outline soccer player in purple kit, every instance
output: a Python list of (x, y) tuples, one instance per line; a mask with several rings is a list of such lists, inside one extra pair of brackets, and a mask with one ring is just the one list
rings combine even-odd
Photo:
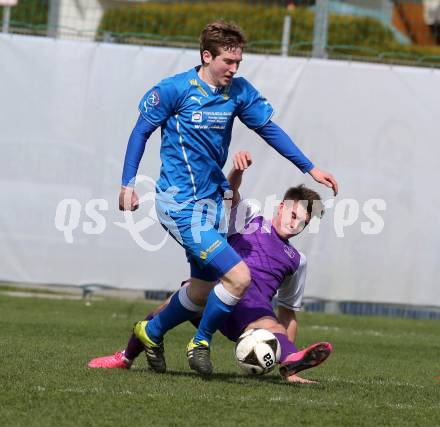
[[(323, 208), (320, 197), (317, 193), (303, 186), (293, 187), (287, 191), (272, 220), (267, 220), (261, 216), (256, 208), (241, 198), (239, 191), (243, 173), (252, 163), (249, 152), (240, 152), (234, 156), (234, 166), (227, 178), (233, 193), (228, 242), (248, 265), (251, 273), (251, 285), (219, 330), (234, 343), (242, 333), (249, 329), (264, 328), (275, 334), (281, 346), (280, 373), (288, 382), (303, 383), (312, 382), (296, 375), (300, 371), (319, 365), (329, 356), (332, 350), (331, 344), (324, 342), (315, 344), (299, 352), (294, 344), (297, 330), (296, 311), (300, 309), (305, 284), (306, 264), (305, 256), (288, 243), (288, 239), (301, 232), (308, 223), (313, 215), (322, 216)], [(143, 350), (143, 344), (133, 335), (124, 351), (91, 360), (88, 365), (92, 368), (129, 368), (134, 360)], [(145, 319), (149, 321), (169, 304), (169, 299)], [(278, 317), (272, 307), (272, 299), (278, 290)], [(193, 319), (193, 323), (197, 326), (199, 319)], [(189, 286), (187, 281), (183, 286)]]
[[(207, 25), (201, 35), (200, 51), (202, 64), (185, 72), (163, 80), (146, 93), (139, 104), (139, 118), (131, 134), (126, 151), (120, 195), (120, 210), (136, 210), (138, 198), (133, 188), (134, 179), (148, 139), (156, 128), (161, 127), (161, 171), (157, 185), (156, 210), (161, 223), (185, 250), (191, 272), (190, 284), (176, 293), (165, 308), (150, 321), (140, 322), (135, 326), (135, 333), (145, 346), (149, 366), (158, 373), (166, 370), (163, 342), (167, 331), (203, 312), (199, 327), (187, 347), (187, 356), (190, 367), (203, 376), (209, 376), (213, 370), (210, 358), (210, 345), (212, 337), (237, 305), (250, 283), (250, 271), (238, 254), (228, 243), (225, 234), (219, 231), (223, 216), (223, 195), (230, 188), (222, 170), (227, 158), (234, 119), (238, 117), (246, 126), (253, 130), (278, 152), (293, 163), (304, 173), (308, 173), (317, 181), (331, 188), (337, 194), (337, 184), (332, 175), (317, 168), (295, 145), (288, 135), (272, 121), (273, 108), (245, 78), (235, 76), (242, 58), (245, 38), (240, 28), (233, 24), (219, 21)], [(198, 227), (193, 220), (196, 215), (201, 217)], [(212, 225), (209, 229), (201, 227), (202, 223)]]

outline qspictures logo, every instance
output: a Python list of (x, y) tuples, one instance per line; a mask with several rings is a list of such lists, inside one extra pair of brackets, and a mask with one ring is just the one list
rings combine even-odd
[[(152, 252), (160, 250), (165, 244), (170, 234), (181, 244), (183, 240), (174, 219), (181, 211), (190, 209), (191, 231), (194, 242), (200, 242), (203, 232), (212, 229), (214, 222), (206, 219), (221, 216), (221, 231), (226, 233), (230, 229), (235, 233), (250, 234), (255, 232), (270, 233), (272, 228), (262, 226), (260, 231), (255, 223), (248, 223), (249, 210), (268, 219), (272, 218), (281, 201), (274, 193), (263, 200), (249, 199), (242, 200), (236, 207), (232, 207), (227, 199), (221, 207), (213, 200), (209, 199), (178, 201), (179, 188), (171, 187), (165, 191), (157, 191), (155, 181), (147, 176), (139, 175), (136, 179), (136, 190), (142, 215), (128, 210), (121, 212), (122, 220), (110, 222), (105, 215), (114, 204), (105, 199), (90, 199), (84, 205), (76, 198), (65, 198), (58, 203), (54, 217), (54, 227), (62, 233), (67, 244), (73, 244), (80, 234), (91, 235), (100, 235), (106, 232), (109, 227), (117, 227), (126, 231), (136, 244), (144, 250)], [(385, 200), (378, 198), (373, 198), (362, 201), (348, 198), (339, 200), (329, 199), (323, 202), (326, 212), (323, 218), (313, 217), (303, 233), (318, 234), (322, 221), (329, 222), (338, 238), (343, 238), (347, 231), (355, 228), (364, 235), (376, 235), (381, 233), (386, 225), (381, 213), (387, 208)], [(153, 241), (151, 230), (154, 225), (161, 225), (169, 231), (163, 234), (158, 241)], [(125, 196), (132, 197), (128, 191)], [(129, 204), (128, 198), (125, 202)]]

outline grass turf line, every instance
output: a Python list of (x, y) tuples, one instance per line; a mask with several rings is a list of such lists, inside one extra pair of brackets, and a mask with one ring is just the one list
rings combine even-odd
[(239, 371), (232, 356), (233, 344), (217, 333), (213, 345), (213, 359), (215, 373), (211, 381), (204, 381), (188, 369), (184, 348), (194, 332), (191, 325), (183, 325), (170, 332), (166, 340), (166, 353), (169, 372), (161, 375), (147, 371), (144, 355), (139, 358), (131, 370), (92, 370), (85, 367), (90, 358), (111, 353), (125, 347), (133, 322), (142, 318), (149, 308), (143, 301), (135, 302), (107, 298), (86, 307), (83, 301), (59, 301), (30, 298), (15, 298), (0, 295), (0, 417), (2, 424), (10, 426), (161, 425), (193, 425), (196, 419), (198, 425), (284, 425), (371, 426), (432, 426), (439, 425), (440, 381), (434, 377), (440, 374), (439, 356), (440, 352), (440, 322), (374, 317), (358, 317), (300, 313), (298, 345), (304, 346), (320, 340), (327, 340), (333, 343), (335, 351), (326, 363), (316, 369), (304, 372), (302, 376), (320, 381), (316, 386), (297, 386), (283, 383), (275, 372), (262, 377), (247, 377)]

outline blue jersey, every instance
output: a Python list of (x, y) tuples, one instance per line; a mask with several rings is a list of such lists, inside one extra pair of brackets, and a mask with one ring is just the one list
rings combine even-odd
[(227, 158), (234, 119), (238, 117), (248, 128), (257, 129), (267, 124), (273, 113), (273, 108), (245, 78), (232, 78), (231, 84), (226, 87), (213, 90), (197, 75), (198, 67), (163, 80), (145, 94), (140, 103), (139, 110), (143, 118), (154, 126), (161, 127), (162, 142), (161, 147), (161, 159), (162, 163), (160, 175), (157, 185), (163, 192), (174, 185), (179, 191), (174, 197), (177, 202), (203, 199), (219, 191), (224, 192), (230, 188), (222, 170)]

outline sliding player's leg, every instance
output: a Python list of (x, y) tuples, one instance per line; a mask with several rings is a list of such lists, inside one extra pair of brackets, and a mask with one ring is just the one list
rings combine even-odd
[(293, 382), (309, 382), (296, 376), (297, 372), (314, 367), (323, 362), (330, 354), (332, 350), (331, 344), (327, 343), (318, 343), (300, 351), (296, 348), (295, 344), (288, 339), (286, 329), (278, 320), (270, 302), (272, 295), (266, 295), (261, 292), (257, 286), (251, 285), (246, 294), (237, 305), (232, 314), (224, 323), (220, 329), (221, 333), (235, 343), (239, 336), (247, 330), (260, 328), (269, 330), (276, 336), (281, 346), (280, 369), (281, 375), (287, 380)]
[[(132, 334), (124, 350), (115, 353), (111, 355), (95, 358), (89, 361), (88, 366), (90, 368), (101, 368), (112, 369), (116, 368), (129, 369), (134, 361), (144, 349), (143, 343)], [(162, 303), (145, 317), (145, 320), (150, 320), (165, 307), (168, 305), (171, 297)]]
[(281, 349), (280, 364), (280, 373), (282, 377), (292, 382), (306, 382), (295, 375), (304, 370), (315, 367), (322, 363), (328, 358), (332, 351), (332, 345), (327, 342), (322, 342), (316, 343), (300, 351), (296, 347), (288, 338), (284, 326), (279, 323), (276, 317), (263, 317), (253, 322), (247, 326), (246, 330), (260, 328), (266, 329), (273, 333), (277, 338), (280, 344)]
[(245, 329), (245, 331), (252, 329), (265, 329), (273, 333), (277, 338), (280, 344), (281, 352), (280, 359), (280, 363), (286, 359), (290, 354), (297, 353), (298, 351), (294, 343), (288, 339), (286, 330), (283, 325), (281, 325), (277, 319), (275, 314), (271, 308), (272, 313), (269, 315), (269, 308), (267, 308), (268, 313), (261, 317), (257, 320), (250, 323)]
[(284, 359), (280, 364), (280, 374), (286, 379), (304, 370), (312, 368), (317, 366), (324, 362), (330, 355), (333, 350), (332, 345), (328, 342), (318, 342), (300, 351), (291, 354)]

